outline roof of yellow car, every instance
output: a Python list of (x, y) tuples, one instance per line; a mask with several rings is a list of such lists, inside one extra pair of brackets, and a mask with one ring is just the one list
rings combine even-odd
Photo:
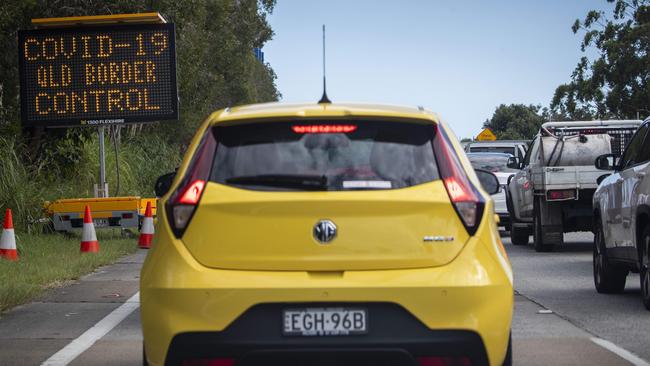
[(256, 104), (230, 108), (215, 113), (211, 118), (214, 123), (247, 119), (282, 117), (293, 117), (297, 118), (312, 117), (351, 117), (355, 116), (378, 117), (388, 117), (429, 120), (435, 122), (440, 121), (435, 114), (420, 107), (411, 107), (387, 105), (364, 104), (358, 103), (324, 103), (318, 104), (314, 103), (306, 104), (270, 103), (264, 104)]

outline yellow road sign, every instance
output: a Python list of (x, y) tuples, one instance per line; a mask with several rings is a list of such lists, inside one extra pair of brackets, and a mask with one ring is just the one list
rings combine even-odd
[(490, 128), (485, 128), (477, 135), (476, 140), (481, 141), (494, 141), (497, 139), (495, 134), (494, 134)]

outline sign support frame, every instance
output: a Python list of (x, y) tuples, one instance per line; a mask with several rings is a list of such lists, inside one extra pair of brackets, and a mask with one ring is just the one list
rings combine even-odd
[(104, 134), (105, 126), (98, 126), (99, 146), (99, 186), (95, 185), (95, 197), (100, 197), (105, 198), (109, 197), (108, 184), (106, 181), (105, 153), (105, 141)]
[[(167, 22), (163, 16), (157, 12), (152, 13), (91, 16), (32, 19), (32, 25), (38, 28), (82, 27), (92, 25), (113, 25), (136, 24), (163, 24)], [(98, 131), (99, 153), (99, 184), (94, 184), (94, 196), (97, 198), (105, 198), (109, 197), (108, 184), (106, 180), (105, 145), (105, 125), (98, 125)], [(175, 76), (172, 83), (176, 84)]]

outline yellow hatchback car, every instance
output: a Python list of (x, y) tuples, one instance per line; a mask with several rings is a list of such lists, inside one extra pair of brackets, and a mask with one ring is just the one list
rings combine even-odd
[(511, 365), (510, 331), (513, 309), (513, 274), (498, 233), (491, 194), (499, 191), (498, 180), (491, 173), (473, 170), (451, 130), (433, 114), (420, 108), (323, 103), (298, 105), (272, 104), (246, 106), (214, 112), (200, 127), (177, 173), (159, 178), (156, 189), (161, 198), (155, 239), (141, 273), (141, 314), (146, 365), (223, 366), (276, 365), (373, 365), (446, 366)]

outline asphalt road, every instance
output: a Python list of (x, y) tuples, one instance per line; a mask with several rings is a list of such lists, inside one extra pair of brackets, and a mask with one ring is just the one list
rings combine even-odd
[[(625, 295), (600, 295), (595, 292), (591, 277), (591, 234), (567, 235), (567, 244), (552, 253), (536, 254), (532, 248), (512, 246), (506, 236), (504, 241), (515, 271), (516, 302), (513, 324), (514, 357), (516, 365), (648, 365), (644, 360), (650, 360), (650, 313), (644, 309), (639, 298), (639, 276), (630, 276)], [(14, 309), (0, 317), (0, 365), (55, 365), (141, 365), (141, 334), (137, 301), (139, 269), (146, 253), (142, 251), (137, 254), (123, 259), (115, 265), (103, 268), (69, 286), (51, 291), (37, 301)]]
[[(531, 246), (526, 247), (507, 245), (507, 249), (515, 274), (515, 289), (520, 296), (545, 308), (554, 312), (555, 317), (562, 319), (584, 333), (586, 337), (597, 337), (608, 341), (638, 356), (643, 360), (650, 361), (650, 312), (643, 307), (640, 297), (640, 286), (638, 274), (630, 274), (627, 279), (626, 288), (623, 294), (604, 295), (596, 292), (593, 284), (592, 257), (593, 234), (588, 233), (565, 234), (565, 243), (550, 253), (536, 253)], [(522, 321), (515, 320), (515, 330), (519, 333), (517, 338), (527, 338), (529, 331)], [(562, 333), (552, 332), (551, 337), (563, 338)], [(518, 352), (521, 356), (529, 354), (521, 347)], [(553, 348), (545, 347), (545, 352), (556, 352)], [(581, 362), (574, 365), (584, 365), (591, 364)], [(539, 328), (533, 325), (531, 329)]]

